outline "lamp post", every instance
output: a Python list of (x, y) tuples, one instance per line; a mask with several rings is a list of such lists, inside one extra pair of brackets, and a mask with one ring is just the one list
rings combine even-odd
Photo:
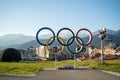
[(101, 59), (100, 57), (101, 65), (105, 64), (104, 63), (104, 58), (103, 60), (104, 53), (103, 49), (104, 47), (103, 42), (104, 44), (104, 39), (106, 36), (105, 31), (106, 33), (106, 29), (105, 28), (101, 28), (103, 29), (99, 30), (100, 35), (98, 36), (101, 40)]

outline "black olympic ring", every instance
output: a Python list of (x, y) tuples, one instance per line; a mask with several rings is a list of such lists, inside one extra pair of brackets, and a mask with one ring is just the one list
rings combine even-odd
[[(63, 28), (59, 30), (57, 34), (58, 37), (59, 35), (59, 33), (63, 30), (67, 30), (71, 32), (73, 36), (71, 37), (74, 37), (75, 36), (73, 31), (71, 29), (67, 28)], [(71, 42), (67, 44), (63, 43), (58, 39), (60, 38), (57, 38), (58, 42), (62, 45), (64, 46), (71, 45), (73, 42), (75, 38), (73, 38)]]

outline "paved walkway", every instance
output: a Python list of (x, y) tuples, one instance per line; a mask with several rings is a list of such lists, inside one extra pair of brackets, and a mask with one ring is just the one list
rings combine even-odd
[(0, 80), (120, 80), (120, 77), (115, 76), (110, 74), (105, 73), (99, 70), (87, 69), (85, 70), (44, 70), (39, 72), (36, 76), (32, 77), (27, 77), (23, 76), (25, 77), (21, 77), (19, 76), (20, 77), (16, 76), (0, 76)]

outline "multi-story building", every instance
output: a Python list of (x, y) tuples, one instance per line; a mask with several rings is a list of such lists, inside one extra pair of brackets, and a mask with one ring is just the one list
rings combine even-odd
[(36, 52), (36, 51), (34, 47), (32, 46), (30, 46), (27, 51), (27, 59), (29, 60), (36, 61), (40, 60), (39, 54), (38, 56), (35, 52)]
[(22, 60), (26, 60), (27, 56), (27, 51), (20, 49), (17, 50), (20, 52)]
[(35, 49), (35, 54), (37, 54), (38, 55), (40, 59), (44, 60), (48, 60), (46, 59), (49, 58), (49, 52), (46, 47), (47, 46), (41, 46)]
[[(111, 47), (105, 47), (104, 50), (104, 55), (109, 55), (107, 54), (116, 55), (120, 55), (120, 49), (117, 48), (117, 50)], [(95, 48), (89, 47), (88, 48), (87, 46), (86, 51), (89, 55), (90, 56), (95, 55), (93, 54), (101, 53), (101, 48), (93, 47)]]

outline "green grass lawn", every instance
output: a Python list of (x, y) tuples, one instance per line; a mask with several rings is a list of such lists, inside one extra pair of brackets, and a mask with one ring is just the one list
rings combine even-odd
[[(54, 68), (54, 63), (55, 65), (54, 61), (43, 61), (39, 62), (18, 62), (20, 63), (14, 62), (0, 62), (0, 73), (11, 74), (17, 74), (28, 75), (37, 73), (40, 69), (45, 68)], [(77, 67), (82, 66), (89, 66), (87, 67), (98, 69), (110, 71), (119, 72), (120, 74), (120, 60), (109, 60), (105, 61), (105, 64), (104, 65), (100, 65), (100, 62), (96, 61), (91, 61), (92, 60), (88, 61), (84, 61), (80, 62), (76, 61), (76, 65)], [(74, 66), (73, 65), (73, 60), (65, 60), (63, 61), (57, 61), (57, 64), (56, 62), (57, 67), (59, 67), (65, 64), (68, 65)]]

